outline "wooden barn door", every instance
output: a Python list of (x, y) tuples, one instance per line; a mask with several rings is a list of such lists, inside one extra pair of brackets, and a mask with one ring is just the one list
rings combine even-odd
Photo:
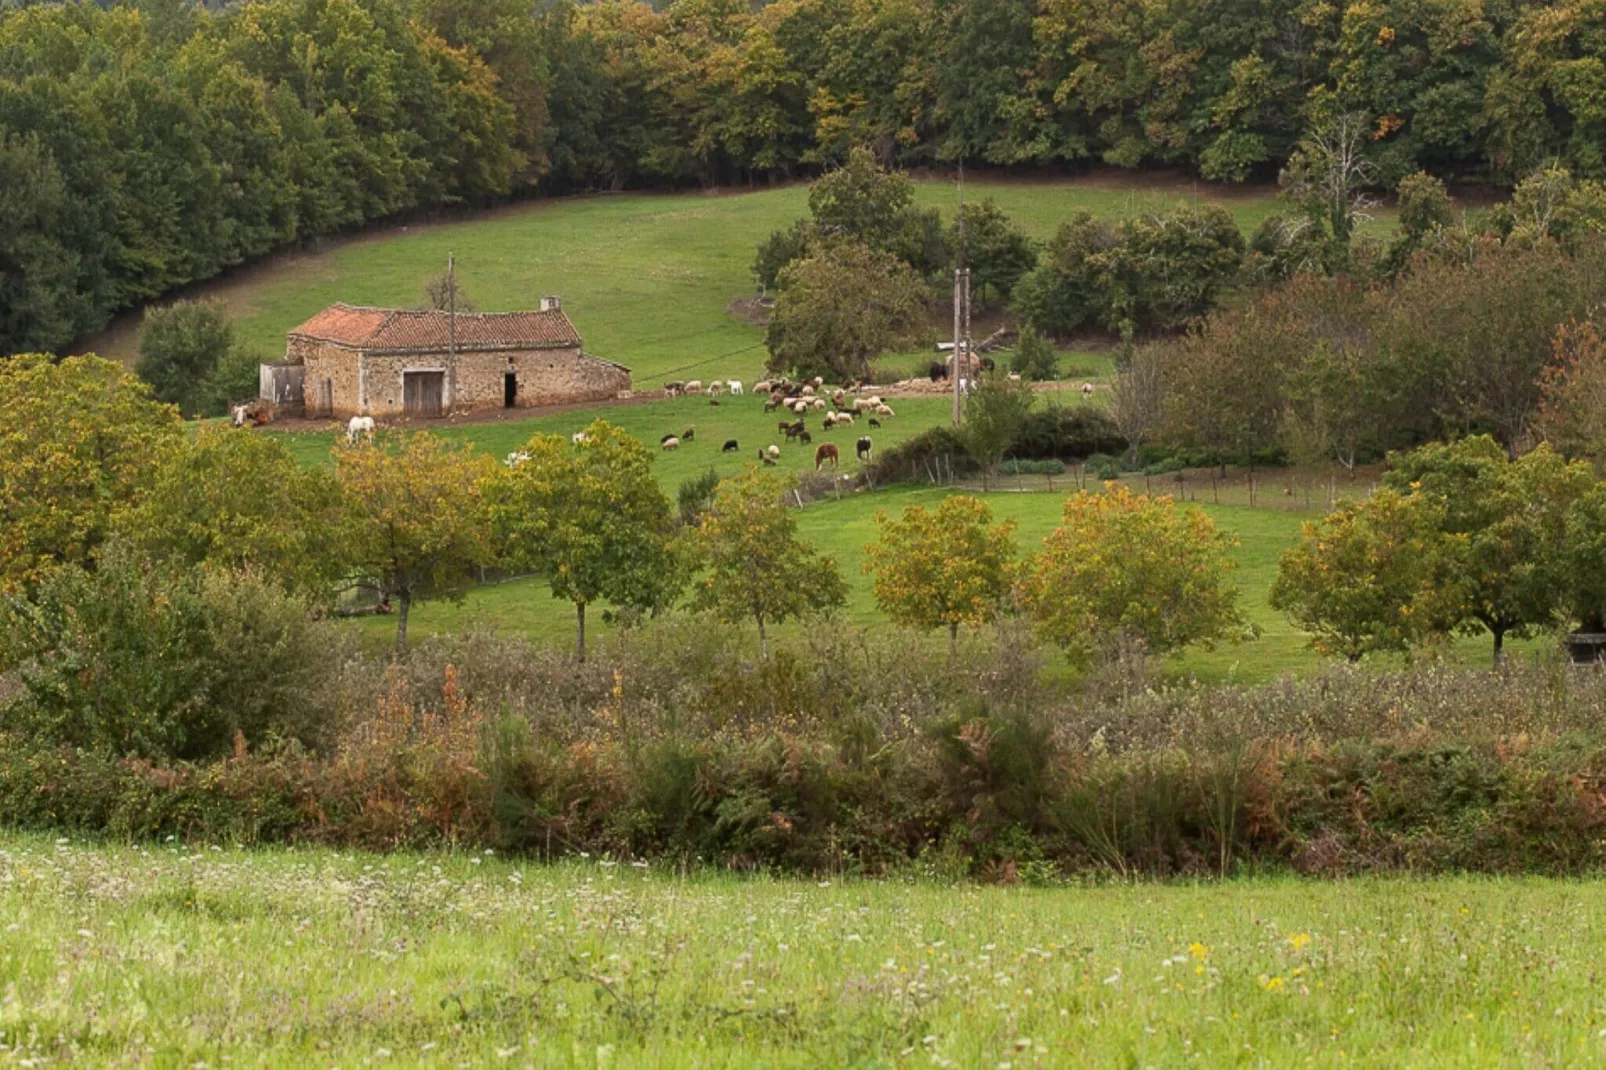
[(423, 417), (437, 417), (442, 415), (444, 391), (444, 372), (438, 371), (404, 373), (404, 409), (407, 415)]

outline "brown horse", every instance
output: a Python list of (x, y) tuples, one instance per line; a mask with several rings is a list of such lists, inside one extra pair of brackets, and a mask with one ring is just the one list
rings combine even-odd
[(828, 459), (834, 471), (838, 466), (838, 450), (836, 444), (826, 443), (819, 446), (816, 450), (815, 455), (816, 471), (820, 470)]

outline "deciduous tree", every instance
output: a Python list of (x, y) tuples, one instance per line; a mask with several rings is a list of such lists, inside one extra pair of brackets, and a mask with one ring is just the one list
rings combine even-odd
[(1013, 520), (994, 525), (991, 509), (980, 498), (952, 494), (930, 510), (917, 503), (906, 507), (900, 520), (878, 511), (879, 541), (866, 546), (865, 573), (873, 575), (876, 605), (896, 624), (918, 630), (947, 628), (952, 648), (961, 626), (982, 627), (1007, 609), (1016, 553)]
[(831, 242), (814, 245), (807, 256), (788, 265), (780, 274), (776, 304), (766, 334), (772, 369), (792, 371), (801, 376), (823, 375), (838, 380), (868, 376), (871, 361), (917, 331), (924, 321), (926, 291), (913, 270), (893, 255), (859, 244)]
[(964, 403), (959, 434), (967, 452), (982, 468), (985, 489), (989, 487), (1004, 454), (1016, 440), (1032, 409), (1036, 395), (1032, 387), (1023, 380), (1011, 380), (999, 374), (983, 378)]
[(1271, 606), (1285, 612), (1293, 623), (1311, 635), (1311, 645), (1321, 653), (1342, 655), (1352, 662), (1371, 652), (1403, 651), (1449, 634), (1462, 608), (1449, 571), (1441, 509), (1430, 500), (1383, 489), (1362, 502), (1344, 501), (1324, 519), (1305, 523), (1300, 542), (1283, 553), (1270, 594)]
[(519, 450), (519, 459), (486, 484), (490, 520), (499, 555), (509, 567), (538, 574), (546, 580), (553, 596), (575, 606), (577, 658), (585, 660), (587, 606), (604, 601), (625, 609), (654, 611), (670, 605), (686, 581), (671, 505), (651, 473), (654, 454), (633, 437), (600, 419), (587, 427), (578, 443), (562, 436), (537, 434)]
[(118, 365), (93, 356), (70, 357), (58, 362), (43, 355), (23, 355), (0, 361), (0, 590), (28, 586), (59, 564), (91, 565), (98, 549), (124, 512), (136, 506), (150, 487), (158, 463), (182, 438), (177, 411), (152, 399), (148, 387)]
[(1170, 498), (1132, 494), (1124, 485), (1112, 484), (1102, 493), (1081, 492), (1065, 501), (1061, 524), (1043, 540), (1043, 549), (1025, 564), (1019, 590), (1039, 635), (1065, 649), (1075, 661), (1086, 661), (1102, 638), (1118, 632), (1140, 641), (1151, 653), (1166, 654), (1194, 644), (1207, 645), (1243, 634), (1246, 624), (1236, 605), (1237, 591), (1230, 581), (1233, 542), (1198, 508), (1177, 509)]
[(717, 490), (712, 508), (705, 514), (698, 529), (698, 543), (707, 572), (696, 584), (694, 604), (733, 624), (751, 620), (757, 624), (762, 656), (768, 658), (768, 626), (838, 607), (846, 601), (846, 587), (833, 558), (823, 556), (797, 536), (795, 515), (783, 501), (786, 483), (752, 466), (741, 474), (724, 480)]
[(479, 566), (490, 563), (492, 555), (483, 505), (484, 483), (495, 470), (494, 462), (465, 445), (453, 445), (435, 435), (419, 433), (376, 438), (369, 443), (337, 448), (334, 467), (344, 495), (343, 546), (355, 572), (376, 582), (383, 594), (396, 600), (398, 655), (406, 652), (408, 618), (414, 602), (427, 598), (458, 599)]

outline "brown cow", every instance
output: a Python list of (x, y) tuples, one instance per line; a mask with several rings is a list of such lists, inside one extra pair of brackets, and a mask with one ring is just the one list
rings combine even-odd
[(834, 471), (838, 466), (838, 450), (836, 444), (826, 443), (818, 446), (815, 453), (816, 471), (820, 471), (827, 459), (831, 464)]

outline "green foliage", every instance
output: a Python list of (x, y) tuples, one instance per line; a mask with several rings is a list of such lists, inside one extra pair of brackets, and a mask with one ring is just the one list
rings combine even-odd
[(997, 296), (1007, 299), (1018, 281), (1037, 264), (1037, 252), (1033, 243), (992, 200), (966, 203), (949, 226), (947, 241), (956, 261), (971, 270), (973, 292), (978, 303), (985, 304), (989, 289)]
[(176, 405), (185, 416), (217, 415), (231, 398), (222, 393), (215, 377), (236, 347), (233, 327), (219, 302), (180, 302), (169, 306), (147, 309), (140, 335), (140, 356), (136, 371), (151, 387), (156, 399)]
[(836, 608), (844, 603), (847, 591), (834, 560), (820, 555), (797, 536), (795, 515), (783, 500), (786, 484), (752, 466), (743, 474), (720, 482), (713, 505), (698, 527), (698, 545), (708, 572), (696, 584), (694, 605), (732, 623), (755, 621), (764, 658), (769, 656), (767, 627), (787, 620)]
[(1314, 649), (1357, 661), (1365, 654), (1382, 651), (1403, 651), (1445, 637), (1457, 621), (1461, 604), (1445, 549), (1443, 505), (1431, 499), (1384, 489), (1361, 502), (1343, 501), (1327, 518), (1305, 523), (1301, 542), (1284, 553), (1270, 595), (1271, 606), (1285, 612), (1301, 628), (1310, 633)]
[(115, 543), (102, 554), (93, 572), (71, 565), (52, 574), (27, 598), (8, 598), (0, 608), (0, 666), (11, 670), (23, 693), (0, 708), (0, 723), (43, 744), (77, 746), (115, 757), (202, 759), (219, 757), (236, 747), (237, 732), (251, 746), (292, 739), (309, 745), (331, 736), (327, 705), (318, 693), (330, 674), (338, 647), (324, 626), (311, 623), (307, 606), (261, 575), (154, 562)]
[(1598, 484), (1572, 505), (1566, 520), (1561, 565), (1566, 583), (1563, 608), (1567, 619), (1577, 624), (1584, 633), (1606, 633), (1606, 484)]
[(1599, 467), (1606, 463), (1606, 347), (1596, 326), (1588, 321), (1582, 323), (1570, 322), (1558, 328), (1555, 345), (1555, 361), (1542, 372), (1540, 380), (1540, 401), (1535, 427), (1546, 441), (1565, 456), (1591, 459)]
[(678, 521), (684, 527), (696, 527), (711, 506), (720, 478), (716, 470), (711, 467), (701, 474), (682, 481), (677, 490)]
[(1237, 277), (1245, 250), (1243, 238), (1231, 216), (1218, 207), (1181, 206), (1166, 214), (1143, 215), (1113, 225), (1084, 211), (1063, 226), (1041, 255), (1038, 266), (1019, 281), (1012, 306), (1024, 327), (1061, 338), (1092, 322), (1128, 334), (1138, 329), (1175, 328), (1213, 308), (1220, 291)]
[(1419, 241), (1436, 228), (1449, 226), (1453, 220), (1453, 205), (1442, 181), (1435, 176), (1419, 170), (1403, 179), (1397, 186), (1399, 223), (1402, 234), (1405, 238)]
[(815, 239), (815, 229), (812, 221), (799, 219), (789, 227), (774, 231), (758, 248), (753, 268), (753, 274), (761, 289), (766, 292), (776, 288), (781, 273), (788, 265), (808, 255), (810, 244)]
[(335, 450), (335, 473), (343, 494), (345, 512), (340, 532), (345, 557), (359, 576), (373, 581), (386, 596), (397, 599), (397, 649), (405, 654), (409, 613), (414, 601), (426, 598), (461, 598), (478, 567), (491, 563), (493, 555), (483, 509), (484, 487), (495, 466), (488, 458), (426, 433), (383, 438)]
[(984, 478), (984, 488), (997, 469), (999, 461), (1016, 441), (1032, 410), (1036, 392), (1026, 383), (995, 375), (982, 379), (966, 400), (963, 407), (959, 436), (969, 456), (981, 466)]
[(653, 453), (633, 437), (599, 419), (588, 426), (577, 444), (559, 435), (536, 435), (520, 449), (517, 462), (503, 469), (485, 488), (491, 531), (503, 564), (515, 571), (536, 573), (546, 580), (553, 596), (573, 603), (577, 619), (577, 657), (585, 659), (585, 615), (588, 604), (601, 601), (632, 611), (658, 611), (673, 602), (686, 581), (669, 501), (652, 475)]
[(58, 362), (44, 356), (22, 355), (0, 362), (0, 591), (34, 584), (56, 565), (88, 565), (123, 513), (137, 504), (152, 482), (156, 462), (177, 445), (182, 434), (176, 411), (151, 399), (147, 386), (119, 366), (92, 356), (70, 357)]
[(1568, 514), (1593, 488), (1595, 480), (1587, 463), (1568, 464), (1545, 445), (1515, 460), (1489, 436), (1480, 436), (1445, 445), (1429, 445), (1411, 453), (1394, 456), (1383, 484), (1401, 494), (1417, 496), (1432, 504), (1443, 521), (1443, 546), (1436, 552), (1446, 561), (1447, 577), (1468, 623), (1486, 629), (1494, 639), (1494, 657), (1498, 663), (1506, 636), (1525, 637), (1551, 625), (1564, 611), (1567, 593), (1573, 582), (1563, 557)]
[(201, 429), (195, 437), (157, 460), (150, 484), (138, 505), (118, 519), (120, 532), (129, 541), (156, 557), (170, 558), (186, 566), (207, 564), (233, 572), (251, 571), (317, 603), (328, 600), (347, 569), (340, 537), (341, 511), (340, 489), (328, 469), (307, 469), (298, 463), (279, 437), (215, 426)]
[(1064, 405), (1050, 403), (1027, 412), (1007, 450), (1011, 457), (1047, 459), (1081, 459), (1095, 454), (1121, 451), (1127, 444), (1106, 410), (1086, 405)]
[(1170, 498), (1135, 495), (1117, 483), (1101, 493), (1080, 492), (1066, 500), (1061, 524), (1043, 540), (1043, 549), (1024, 565), (1019, 596), (1041, 637), (1065, 649), (1073, 661), (1086, 664), (1101, 643), (1133, 639), (1155, 654), (1167, 654), (1191, 645), (1240, 638), (1247, 625), (1236, 607), (1237, 592), (1228, 579), (1234, 565), (1227, 552), (1233, 543), (1199, 509), (1177, 509)]
[(927, 293), (913, 270), (894, 255), (860, 244), (833, 242), (815, 245), (804, 259), (791, 262), (779, 275), (777, 301), (766, 332), (771, 368), (804, 377), (823, 376), (835, 381), (868, 377), (871, 361), (922, 327)]
[(1050, 339), (1030, 328), (1023, 328), (1019, 340), (1011, 355), (1010, 370), (1026, 381), (1052, 381), (1058, 377), (1058, 353)]

